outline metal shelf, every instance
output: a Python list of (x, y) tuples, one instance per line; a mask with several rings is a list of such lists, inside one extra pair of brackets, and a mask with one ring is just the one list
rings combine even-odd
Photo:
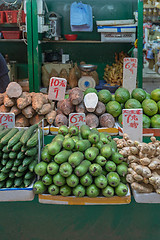
[(0, 42), (24, 42), (23, 39), (0, 39)]
[[(66, 43), (70, 44), (71, 42), (71, 44), (76, 43), (85, 43), (85, 44), (87, 43), (96, 44), (94, 43), (98, 44), (96, 43), (100, 44), (105, 44), (110, 43), (114, 44), (111, 42), (102, 42), (99, 40), (77, 40), (73, 41), (63, 40), (56, 40), (58, 41), (54, 40), (42, 40), (39, 42), (44, 43)], [(120, 43), (124, 43), (122, 42), (118, 42), (118, 44)]]

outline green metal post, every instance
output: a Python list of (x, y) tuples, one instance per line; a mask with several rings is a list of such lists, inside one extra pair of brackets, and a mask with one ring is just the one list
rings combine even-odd
[(29, 88), (31, 92), (34, 91), (34, 84), (33, 67), (33, 48), (32, 41), (33, 37), (32, 26), (32, 9), (31, 11), (32, 7), (31, 0), (26, 0), (26, 5), (27, 21), (27, 42), (28, 46), (27, 44), (28, 58), (28, 66), (29, 82)]
[(143, 0), (138, 0), (138, 71), (137, 75), (138, 81), (138, 87), (141, 88), (143, 87)]
[(35, 92), (39, 92), (40, 88), (41, 74), (40, 54), (39, 47), (38, 25), (38, 21), (37, 8), (37, 0), (32, 0), (32, 22), (33, 40), (33, 48), (34, 62), (33, 60), (34, 66), (34, 90)]

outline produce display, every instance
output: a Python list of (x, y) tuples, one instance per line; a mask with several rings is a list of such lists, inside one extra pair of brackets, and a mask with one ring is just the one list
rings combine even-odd
[(36, 194), (42, 194), (44, 193), (53, 195), (72, 196), (80, 197), (87, 196), (92, 198), (98, 196), (111, 197), (115, 195), (122, 197), (128, 193), (125, 176), (126, 176), (128, 167), (126, 163), (122, 154), (118, 153), (116, 142), (111, 139), (111, 136), (105, 133), (99, 133), (97, 128), (91, 129), (86, 125), (82, 125), (79, 132), (77, 127), (73, 126), (69, 128), (65, 126), (61, 126), (58, 131), (58, 135), (53, 139), (51, 143), (46, 145), (42, 150), (41, 157), (41, 161), (35, 167), (34, 171), (39, 176), (39, 180), (35, 182), (33, 189)]
[(128, 163), (129, 165), (128, 172), (126, 176), (126, 178), (127, 182), (131, 184), (132, 189), (136, 190), (139, 193), (148, 193), (155, 192), (159, 194), (160, 194), (160, 141), (156, 140), (156, 138), (155, 137), (151, 137), (151, 142), (147, 144), (148, 143), (140, 143), (136, 141), (131, 141), (128, 136), (124, 133), (123, 139), (113, 139), (115, 140), (117, 144), (117, 148), (119, 149), (119, 153), (123, 155), (123, 156)]
[(38, 125), (36, 124), (25, 130), (24, 129), (20, 130), (16, 128), (6, 129), (2, 126), (0, 128), (0, 188), (24, 188), (28, 187), (32, 183), (35, 178), (34, 168), (37, 163), (38, 159)]
[(123, 51), (119, 53), (120, 54), (115, 53), (115, 63), (112, 64), (112, 66), (106, 65), (104, 74), (104, 77), (103, 77), (106, 82), (112, 86), (113, 86), (117, 85), (122, 86), (123, 82), (123, 59), (126, 57), (128, 57), (127, 54), (126, 55)]
[(11, 82), (8, 86), (5, 93), (1, 93), (0, 96), (0, 112), (3, 113), (14, 113), (16, 117), (15, 118), (16, 121), (15, 124), (16, 127), (27, 127), (34, 124), (39, 123), (43, 118), (47, 119), (45, 121), (45, 125), (48, 124), (53, 124), (54, 120), (56, 116), (55, 106), (55, 102), (53, 101), (48, 100), (48, 95), (40, 93), (34, 93), (22, 92), (22, 88), (19, 84), (15, 82)]

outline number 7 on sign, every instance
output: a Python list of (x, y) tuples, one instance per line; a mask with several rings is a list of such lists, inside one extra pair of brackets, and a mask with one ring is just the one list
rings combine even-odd
[(65, 95), (66, 88), (67, 84), (67, 80), (63, 78), (52, 77), (50, 80), (49, 90), (48, 95), (48, 99), (55, 100), (59, 101), (64, 99)]

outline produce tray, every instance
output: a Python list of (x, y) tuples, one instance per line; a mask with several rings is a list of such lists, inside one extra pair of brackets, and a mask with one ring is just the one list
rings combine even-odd
[(128, 187), (128, 192), (126, 196), (122, 197), (115, 196), (110, 198), (102, 197), (92, 198), (86, 197), (82, 197), (80, 198), (72, 196), (68, 197), (58, 196), (53, 196), (49, 194), (39, 194), (39, 202), (45, 204), (49, 204), (68, 205), (110, 205), (125, 204), (129, 204), (131, 201), (131, 194), (129, 186)]
[(160, 194), (154, 193), (138, 193), (137, 191), (133, 190), (132, 190), (134, 198), (137, 203), (160, 203)]
[[(118, 125), (116, 122), (114, 128), (97, 128), (99, 132), (103, 132), (108, 133), (111, 135), (115, 136), (118, 135), (119, 131), (118, 129)], [(54, 126), (50, 126), (50, 132), (53, 136), (54, 135), (58, 134), (58, 130), (59, 128)]]
[(33, 191), (33, 182), (29, 187), (25, 188), (4, 188), (0, 189), (0, 202), (11, 201), (32, 201), (34, 199), (35, 195)]

